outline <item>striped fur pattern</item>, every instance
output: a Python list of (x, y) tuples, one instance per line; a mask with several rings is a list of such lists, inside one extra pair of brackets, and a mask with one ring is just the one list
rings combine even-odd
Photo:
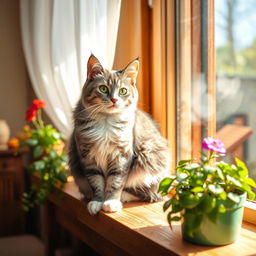
[(130, 63), (124, 70), (118, 71), (109, 71), (104, 69), (96, 57), (92, 55), (88, 61), (88, 67), (87, 80), (83, 88), (81, 97), (74, 111), (74, 129), (70, 140), (69, 149), (69, 163), (71, 171), (80, 190), (83, 195), (91, 201), (88, 204), (88, 209), (91, 214), (96, 214), (102, 209), (108, 212), (119, 211), (122, 207), (122, 202), (138, 200), (153, 202), (160, 199), (157, 193), (157, 187), (160, 180), (167, 175), (170, 164), (169, 153), (166, 140), (161, 135), (158, 128), (152, 119), (148, 115), (137, 108), (138, 96), (138, 92), (136, 88), (136, 79), (139, 67), (139, 61), (137, 59)]

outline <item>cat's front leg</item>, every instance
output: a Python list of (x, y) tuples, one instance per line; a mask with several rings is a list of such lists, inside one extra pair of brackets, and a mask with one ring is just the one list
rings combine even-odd
[(120, 211), (122, 208), (122, 204), (120, 199), (124, 186), (127, 176), (127, 175), (126, 171), (119, 169), (113, 169), (108, 172), (107, 182), (106, 183), (105, 196), (105, 200), (103, 204), (103, 210), (107, 212), (113, 212)]
[(91, 201), (88, 203), (87, 207), (90, 214), (93, 215), (97, 214), (102, 208), (103, 207), (104, 195), (105, 183), (104, 179), (104, 175), (102, 171), (95, 169), (91, 168), (87, 168), (86, 170), (85, 168), (85, 175), (92, 190), (93, 194)]

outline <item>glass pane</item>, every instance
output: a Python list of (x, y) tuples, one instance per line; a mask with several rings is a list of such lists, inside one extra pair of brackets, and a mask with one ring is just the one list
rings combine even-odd
[[(217, 80), (217, 128), (218, 132), (227, 130), (227, 140), (231, 146), (232, 158), (237, 157), (245, 161), (249, 168), (251, 177), (256, 181), (256, 31), (255, 27), (256, 21), (256, 0), (215, 0), (215, 32)], [(255, 133), (250, 134), (251, 130)]]

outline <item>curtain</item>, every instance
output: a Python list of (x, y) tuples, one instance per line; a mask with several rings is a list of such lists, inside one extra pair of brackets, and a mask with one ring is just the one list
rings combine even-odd
[(43, 100), (47, 103), (46, 111), (56, 127), (65, 135), (69, 136), (72, 130), (72, 110), (79, 98), (82, 87), (86, 79), (87, 69), (87, 60), (92, 52), (101, 62), (105, 68), (112, 69), (114, 59), (119, 20), (121, 0), (20, 0), (21, 20), (21, 27), (23, 46), (26, 61), (30, 78), (37, 97)]

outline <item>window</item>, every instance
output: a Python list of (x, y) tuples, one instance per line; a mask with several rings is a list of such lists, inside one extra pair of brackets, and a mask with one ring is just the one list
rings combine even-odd
[[(254, 154), (256, 145), (256, 140), (251, 131), (256, 129), (256, 113), (254, 114), (256, 94), (256, 83), (253, 82), (253, 78), (256, 74), (256, 56), (255, 39), (256, 34), (252, 27), (254, 23), (256, 9), (251, 1), (233, 0), (208, 0), (202, 1), (198, 0), (192, 1), (181, 0), (175, 2), (176, 8), (176, 48), (177, 56), (176, 60), (177, 74), (177, 136), (179, 148), (177, 152), (177, 158), (196, 157), (199, 152), (202, 138), (206, 136), (214, 136), (223, 140), (231, 156), (230, 161), (236, 156), (246, 161), (250, 171), (250, 176), (255, 179), (256, 173), (256, 166)], [(255, 224), (256, 204), (248, 201), (245, 211), (245, 220)], [(244, 12), (239, 16), (238, 12)]]
[[(117, 49), (121, 56), (120, 60), (124, 60), (124, 53), (126, 49), (126, 42), (132, 45), (133, 56), (141, 56), (142, 71), (139, 83), (139, 92), (142, 97), (139, 106), (150, 113), (159, 123), (163, 134), (167, 137), (170, 146), (174, 167), (178, 159), (197, 157), (200, 151), (202, 138), (208, 136), (217, 137), (223, 140), (230, 153), (238, 153), (253, 160), (253, 145), (256, 146), (251, 133), (253, 129), (252, 118), (249, 120), (242, 111), (237, 111), (223, 119), (224, 109), (220, 89), (224, 79), (229, 79), (231, 74), (220, 71), (222, 61), (219, 57), (219, 46), (223, 45), (224, 36), (218, 31), (223, 29), (223, 25), (218, 25), (222, 20), (219, 15), (225, 15), (225, 10), (223, 6), (229, 2), (247, 2), (247, 11), (250, 1), (236, 0), (174, 0), (134, 1), (131, 8), (131, 1), (125, 0), (122, 3), (124, 7), (125, 15), (121, 13), (121, 17), (126, 17), (126, 29), (124, 30), (127, 35)], [(254, 15), (253, 8), (250, 9), (251, 17), (248, 22), (253, 24)], [(224, 60), (229, 54), (222, 51)], [(253, 61), (249, 71), (253, 73)], [(234, 123), (241, 125), (234, 127)], [(233, 103), (237, 104), (236, 97)], [(135, 37), (137, 41), (132, 43)], [(137, 36), (131, 37), (132, 33)], [(251, 89), (254, 84), (250, 83)], [(245, 19), (250, 16), (245, 15)], [(227, 89), (227, 85), (222, 88)], [(253, 111), (249, 111), (251, 116)], [(250, 34), (255, 35), (254, 31)]]
[(255, 1), (229, 0), (216, 0), (215, 14), (216, 18), (215, 26), (216, 34), (215, 40), (216, 44), (217, 99), (217, 130), (225, 129), (226, 126), (233, 125), (236, 139), (232, 142), (238, 144), (230, 150), (231, 162), (235, 156), (245, 161), (250, 171), (250, 176), (256, 180), (256, 160), (255, 156), (256, 148), (256, 55), (256, 33), (254, 25), (256, 21), (256, 10)]
[[(255, 158), (256, 146), (256, 135), (254, 134), (256, 129), (256, 33), (254, 27), (256, 20), (256, 9), (254, 1), (231, 0), (216, 0), (215, 5), (215, 15), (216, 19), (215, 26), (216, 35), (215, 39), (216, 49), (216, 65), (217, 113), (217, 131), (220, 132), (233, 126), (233, 134), (230, 135), (230, 161), (237, 157), (245, 161), (248, 167), (250, 173), (250, 177), (256, 180), (256, 162)], [(247, 202), (247, 207), (245, 211), (244, 219), (255, 224), (256, 208), (256, 202)]]

